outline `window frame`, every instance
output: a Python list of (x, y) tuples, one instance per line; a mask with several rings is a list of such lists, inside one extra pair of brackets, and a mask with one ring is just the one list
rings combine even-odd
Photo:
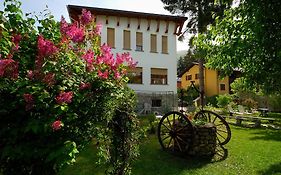
[(162, 107), (162, 100), (160, 99), (151, 99), (151, 105), (152, 103), (151, 107), (156, 108), (158, 108)]
[(157, 53), (157, 35), (155, 34), (150, 34), (150, 52), (153, 53)]
[[(115, 28), (107, 27), (107, 45), (111, 47), (111, 48), (115, 48)], [(111, 41), (109, 36), (110, 34), (111, 29), (113, 31), (112, 36), (113, 34), (112, 39)], [(112, 40), (112, 44), (111, 42)]]
[[(162, 35), (162, 54), (168, 54), (168, 36), (164, 35)], [(165, 41), (167, 42), (164, 42)]]
[(123, 30), (123, 50), (131, 50), (131, 34), (130, 30)]
[[(166, 68), (151, 68), (150, 76), (151, 82), (150, 80), (151, 85), (168, 85), (168, 69)], [(152, 74), (156, 71), (156, 72), (159, 71), (166, 71), (166, 74), (163, 75), (159, 74)], [(154, 69), (154, 72), (153, 71)]]
[[(136, 51), (143, 51), (143, 33), (141, 32), (136, 32)], [(140, 36), (140, 40), (138, 43), (138, 34)]]
[(226, 91), (226, 84), (222, 83), (220, 83), (220, 91)]
[[(143, 67), (136, 67), (128, 70), (128, 75), (129, 79), (128, 84), (143, 84)], [(137, 75), (133, 77), (140, 77), (141, 82), (140, 80), (140, 82), (136, 82), (135, 80), (135, 82), (131, 82), (132, 80), (130, 78), (130, 74), (132, 73), (136, 73)], [(137, 71), (133, 72), (132, 69), (140, 69), (140, 72), (138, 76), (138, 72)]]

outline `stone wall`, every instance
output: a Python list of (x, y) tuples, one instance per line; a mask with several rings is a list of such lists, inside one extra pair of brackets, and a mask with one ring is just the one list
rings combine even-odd
[(194, 137), (193, 142), (188, 154), (190, 155), (199, 156), (212, 156), (215, 154), (216, 144), (216, 128), (214, 124), (210, 123), (207, 123), (209, 124), (198, 126), (194, 126)]
[[(136, 112), (140, 115), (142, 115), (154, 113), (165, 115), (164, 114), (172, 110), (177, 110), (177, 105), (178, 107), (177, 100), (177, 94), (176, 94), (172, 92), (169, 91), (165, 92), (155, 92), (151, 93), (147, 92), (147, 93), (140, 92), (136, 92), (137, 96), (137, 105)], [(153, 99), (154, 100), (161, 100), (161, 104), (160, 106), (156, 106), (152, 104)]]

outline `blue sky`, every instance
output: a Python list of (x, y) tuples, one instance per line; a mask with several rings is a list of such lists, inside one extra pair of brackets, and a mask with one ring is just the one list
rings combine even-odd
[[(66, 7), (67, 4), (76, 5), (105, 8), (134, 11), (161, 14), (165, 14), (169, 15), (171, 14), (162, 7), (164, 7), (163, 3), (159, 0), (21, 0), (22, 4), (22, 9), (24, 13), (30, 12), (34, 12), (38, 14), (40, 12), (44, 10), (48, 5), (48, 8), (55, 17), (55, 19), (60, 20), (60, 19), (62, 15), (67, 19), (68, 19), (68, 15)], [(187, 41), (181, 42), (177, 41), (177, 50), (187, 50)], [(0, 9), (3, 10), (3, 5), (1, 2)]]

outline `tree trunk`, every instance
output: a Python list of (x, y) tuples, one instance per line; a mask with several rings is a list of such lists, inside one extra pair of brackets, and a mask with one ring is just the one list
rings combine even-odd
[[(204, 93), (205, 95), (204, 90), (204, 59), (200, 53), (202, 51), (198, 50), (200, 56), (198, 61), (199, 63), (199, 83), (200, 99), (200, 103), (203, 109), (204, 103), (205, 105), (204, 100)], [(198, 33), (204, 33), (203, 21), (204, 19), (203, 20), (203, 15), (201, 3), (202, 2), (198, 1)]]
[(204, 65), (204, 60), (201, 56), (199, 59), (199, 83), (200, 99), (200, 103), (203, 108), (204, 105), (204, 67), (203, 63)]

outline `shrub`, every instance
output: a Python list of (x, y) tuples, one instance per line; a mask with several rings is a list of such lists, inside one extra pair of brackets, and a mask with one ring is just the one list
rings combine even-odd
[[(1, 16), (0, 23), (0, 119), (0, 169), (5, 174), (44, 174), (49, 175), (56, 174), (63, 166), (73, 163), (79, 151), (94, 137), (99, 143), (99, 154), (108, 163), (111, 174), (124, 174), (130, 172), (130, 163), (137, 154), (138, 127), (136, 117), (133, 111), (135, 103), (135, 93), (126, 86), (127, 78), (125, 73), (127, 68), (136, 66), (129, 54), (117, 54), (115, 60), (109, 47), (105, 45), (100, 47), (97, 43), (99, 39), (100, 27), (93, 22), (90, 12), (83, 10), (80, 21), (81, 27), (77, 23), (69, 24), (62, 18), (60, 23), (54, 21), (52, 16), (46, 14), (44, 18), (37, 21), (28, 16), (24, 20), (20, 7), (21, 3), (15, 0), (4, 0), (5, 11), (0, 11)], [(34, 26), (38, 21), (38, 27)], [(88, 30), (91, 26), (92, 30)]]
[(254, 100), (250, 98), (245, 99), (242, 103), (242, 105), (246, 106), (248, 109), (252, 109), (252, 108), (256, 109), (258, 106), (258, 102), (257, 102)]
[(221, 95), (217, 96), (216, 101), (217, 99), (217, 105), (220, 107), (225, 108), (232, 100), (231, 96), (227, 94), (223, 94), (225, 95)]
[(280, 106), (281, 102), (281, 96), (280, 94), (277, 94), (269, 96), (269, 101), (268, 101), (270, 108), (272, 111), (281, 112), (281, 104)]
[(218, 104), (217, 99), (218, 95), (213, 95), (215, 96), (207, 97), (206, 98), (206, 102), (209, 106), (210, 105), (214, 107), (217, 107), (217, 102)]

